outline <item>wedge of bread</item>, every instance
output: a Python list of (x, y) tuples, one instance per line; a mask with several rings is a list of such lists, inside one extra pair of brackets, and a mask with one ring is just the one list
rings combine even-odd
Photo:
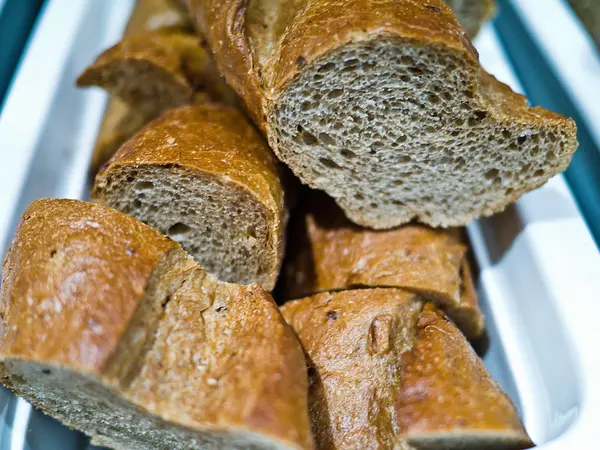
[[(92, 155), (89, 172), (92, 178), (103, 164), (108, 161), (125, 140), (154, 117), (146, 117), (144, 111), (139, 111), (114, 95), (109, 102), (98, 135)], [(191, 26), (187, 13), (179, 0), (137, 0), (122, 38), (127, 38), (147, 32), (167, 27), (172, 30), (189, 31)]]
[(479, 31), (483, 23), (487, 20), (491, 18), (495, 10), (495, 4), (494, 0), (444, 0), (447, 5), (452, 9), (461, 25), (472, 39), (475, 37)]
[(269, 290), (274, 287), (282, 261), (285, 223), (287, 212), (282, 181), (275, 157), (260, 136), (241, 113), (231, 107), (209, 104), (201, 104), (172, 109), (151, 123), (128, 141), (97, 175), (91, 199), (131, 215), (175, 239), (209, 271), (216, 274), (220, 279), (244, 284), (254, 282)]
[(473, 284), (467, 259), (467, 247), (461, 240), (458, 230), (433, 229), (422, 225), (411, 224), (390, 230), (371, 230), (359, 227), (350, 222), (332, 200), (323, 195), (307, 195), (289, 234), (290, 242), (285, 268), (284, 296), (287, 300), (310, 296), (320, 292), (364, 288), (400, 288), (416, 293), (434, 303), (448, 314), (469, 338), (476, 338), (484, 332), (484, 321)]
[(523, 194), (538, 187), (567, 166), (577, 146), (575, 122), (539, 107), (530, 108), (524, 98), (482, 70), (476, 52), (449, 7), (440, 0), (390, 0), (288, 1), (188, 0), (189, 11), (198, 28), (205, 34), (225, 79), (240, 95), (274, 151), (306, 185), (325, 191), (334, 198), (351, 220), (361, 225), (384, 230), (416, 219), (432, 226), (461, 226), (475, 218), (500, 211)]
[(487, 372), (482, 362), (453, 323), (431, 304), (426, 304), (416, 295), (400, 289), (363, 289), (330, 293), (324, 293), (285, 304), (282, 311), (287, 321), (295, 329), (305, 349), (309, 363), (309, 405), (316, 445), (321, 449), (488, 449), (523, 449), (533, 445), (522, 425), (512, 402)]
[(155, 117), (167, 109), (191, 103), (212, 100), (234, 100), (234, 94), (221, 79), (209, 52), (201, 46), (199, 38), (191, 33), (167, 28), (139, 34), (121, 41), (101, 54), (76, 80), (79, 87), (100, 86), (113, 95), (119, 97), (147, 117)]
[(64, 200), (43, 200), (32, 203), (24, 214), (4, 266), (2, 294), (2, 334), (0, 338), (0, 374), (5, 385), (43, 411), (92, 437), (94, 443), (118, 449), (310, 449), (312, 445), (307, 409), (305, 360), (300, 345), (270, 296), (257, 285), (241, 286), (220, 282), (192, 260), (178, 244), (136, 220), (108, 208), (78, 201)]

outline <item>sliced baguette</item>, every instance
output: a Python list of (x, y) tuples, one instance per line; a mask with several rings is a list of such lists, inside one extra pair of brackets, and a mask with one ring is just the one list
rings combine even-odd
[(473, 284), (467, 259), (467, 247), (461, 240), (458, 230), (433, 229), (422, 225), (410, 224), (395, 229), (376, 231), (358, 227), (348, 220), (334, 202), (323, 195), (312, 195), (306, 196), (303, 208), (289, 233), (291, 243), (284, 270), (285, 275), (284, 294), (286, 299), (295, 299), (327, 291), (335, 291), (368, 287), (401, 288), (416, 293), (434, 303), (445, 311), (470, 339), (480, 336), (484, 330), (484, 321)]
[(533, 445), (521, 423), (513, 404), (487, 372), (482, 362), (456, 327), (431, 304), (425, 304), (417, 295), (398, 289), (364, 289), (331, 293), (324, 293), (285, 304), (281, 310), (298, 335), (309, 360), (309, 405), (316, 445), (321, 449), (474, 449), (523, 449)]
[(121, 41), (101, 54), (76, 80), (79, 87), (100, 86), (113, 95), (120, 98), (148, 117), (154, 117), (167, 109), (191, 103), (212, 100), (234, 100), (234, 95), (221, 78), (211, 57), (210, 53), (201, 46), (199, 38), (191, 33), (167, 28), (139, 34)]
[(461, 25), (472, 39), (475, 37), (479, 31), (483, 23), (487, 20), (491, 18), (495, 10), (495, 4), (494, 0), (444, 0), (447, 5), (452, 9)]
[(285, 221), (287, 212), (282, 180), (277, 167), (277, 161), (266, 144), (241, 113), (228, 106), (206, 104), (180, 107), (169, 111), (146, 127), (126, 143), (97, 176), (92, 192), (92, 199), (131, 215), (175, 239), (208, 270), (223, 280), (245, 284), (255, 282), (269, 291), (274, 287), (282, 261)]
[(140, 222), (108, 208), (71, 200), (40, 200), (26, 209), (4, 267), (2, 295), (2, 335), (0, 339), (0, 372), (5, 385), (53, 417), (91, 436), (94, 443), (118, 449), (308, 449), (312, 447), (307, 410), (305, 362), (300, 344), (286, 324), (271, 297), (257, 285), (241, 286), (220, 282), (192, 260), (176, 243)]
[[(92, 178), (96, 174), (101, 165), (108, 161), (125, 140), (149, 121), (153, 117), (146, 117), (144, 112), (136, 109), (114, 95), (109, 101), (93, 152), (89, 171)], [(173, 30), (189, 30), (191, 25), (185, 10), (179, 0), (137, 0), (122, 38), (130, 38), (138, 34), (167, 27)]]
[(332, 196), (354, 223), (374, 228), (390, 228), (416, 219), (432, 226), (461, 226), (478, 216), (491, 215), (566, 168), (577, 146), (575, 122), (540, 107), (530, 108), (524, 98), (482, 70), (477, 53), (450, 10), (441, 0), (383, 0), (366, 2), (357, 0), (287, 2), (283, 1), (188, 0), (188, 6), (198, 28), (205, 33), (223, 75), (242, 98), (255, 121), (263, 131), (276, 155), (305, 183)]

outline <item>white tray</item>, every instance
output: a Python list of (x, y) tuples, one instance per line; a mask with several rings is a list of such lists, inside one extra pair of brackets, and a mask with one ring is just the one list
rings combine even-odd
[[(596, 428), (600, 413), (600, 363), (597, 350), (600, 339), (600, 298), (600, 255), (561, 175), (541, 189), (524, 197), (502, 214), (471, 224), (469, 231), (480, 272), (478, 286), (487, 320), (490, 343), (485, 359), (486, 365), (517, 404), (530, 435), (542, 450), (598, 449)], [(0, 168), (0, 254), (4, 253), (19, 216), (30, 201), (44, 196), (82, 198), (87, 196), (86, 176), (90, 153), (107, 98), (100, 90), (77, 90), (73, 84), (76, 75), (104, 48), (119, 37), (134, 0), (50, 0), (10, 92), (0, 119), (0, 147), (3, 153)], [(0, 390), (0, 450), (86, 449), (86, 440), (35, 411), (25, 402)], [(487, 26), (476, 42), (484, 66), (501, 79), (520, 91), (493, 29)]]

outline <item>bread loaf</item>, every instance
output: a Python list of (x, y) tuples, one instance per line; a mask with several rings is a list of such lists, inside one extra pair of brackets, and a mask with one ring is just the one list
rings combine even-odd
[(470, 339), (483, 334), (484, 320), (478, 305), (477, 297), (471, 278), (466, 246), (460, 239), (458, 230), (433, 229), (425, 226), (414, 224), (405, 225), (395, 229), (374, 231), (358, 227), (345, 218), (341, 210), (329, 199), (324, 196), (313, 195), (306, 197), (305, 206), (289, 233), (291, 243), (285, 267), (285, 298), (291, 299), (304, 297), (327, 291), (335, 291), (367, 287), (400, 288), (419, 294), (443, 309)]
[(277, 167), (277, 161), (258, 133), (253, 129), (244, 116), (232, 107), (204, 104), (183, 107), (171, 110), (151, 123), (127, 142), (97, 176), (92, 193), (92, 199), (131, 215), (175, 239), (208, 270), (223, 280), (245, 284), (255, 282), (270, 291), (274, 286), (280, 269), (283, 249), (286, 208), (282, 180)]
[(476, 36), (483, 23), (491, 17), (495, 9), (495, 4), (493, 0), (444, 0), (453, 11), (462, 26), (471, 38)]
[(0, 368), (2, 383), (43, 411), (92, 437), (94, 443), (120, 449), (308, 449), (312, 447), (307, 409), (305, 361), (300, 345), (270, 296), (257, 285), (241, 286), (220, 282), (192, 260), (176, 243), (140, 222), (108, 208), (78, 201), (64, 200), (43, 200), (32, 203), (24, 215), (4, 265), (1, 309)]
[[(152, 118), (144, 117), (144, 112), (132, 107), (117, 97), (112, 97), (109, 102), (98, 135), (92, 155), (90, 166), (90, 173), (93, 178), (102, 164), (109, 160), (124, 141), (131, 136)], [(174, 0), (137, 0), (123, 36), (125, 38), (129, 38), (138, 34), (167, 27), (173, 30), (190, 30), (190, 25), (187, 14), (180, 1)]]
[(80, 87), (99, 86), (123, 100), (147, 117), (155, 117), (167, 109), (191, 103), (215, 100), (234, 101), (234, 95), (220, 77), (209, 52), (201, 47), (198, 37), (193, 34), (167, 28), (139, 34), (121, 41), (101, 54), (94, 63), (79, 76), (77, 83)]
[(487, 372), (482, 362), (453, 324), (431, 304), (425, 304), (417, 295), (398, 289), (362, 289), (332, 293), (324, 293), (285, 304), (282, 308), (283, 315), (296, 331), (304, 347), (309, 363), (309, 406), (317, 448), (324, 450), (335, 449), (474, 449), (521, 449), (533, 446), (511, 401)]
[(319, 0), (295, 1), (187, 0), (189, 11), (198, 29), (206, 35), (223, 76), (242, 98), (255, 121), (262, 129), (276, 155), (305, 183), (332, 196), (354, 223), (374, 228), (390, 228), (416, 219), (432, 226), (460, 226), (477, 217), (495, 213), (566, 168), (577, 146), (575, 122), (540, 107), (530, 108), (524, 98), (482, 70), (477, 53), (447, 5), (440, 0)]

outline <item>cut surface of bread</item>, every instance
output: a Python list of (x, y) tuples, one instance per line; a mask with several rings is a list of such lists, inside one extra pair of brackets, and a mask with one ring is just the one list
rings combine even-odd
[(472, 39), (475, 37), (479, 31), (483, 23), (491, 17), (495, 9), (495, 4), (493, 0), (444, 0), (447, 5), (452, 9), (461, 25)]
[(33, 203), (25, 212), (5, 264), (2, 297), (3, 336), (0, 342), (0, 370), (4, 384), (50, 415), (91, 436), (94, 443), (120, 449), (296, 449), (312, 447), (307, 411), (305, 362), (300, 345), (270, 296), (257, 285), (241, 286), (218, 281), (195, 262), (176, 243), (136, 220), (103, 206), (68, 200), (44, 200)]
[(453, 323), (430, 303), (425, 303), (416, 295), (400, 289), (364, 289), (321, 294), (287, 303), (282, 308), (283, 315), (295, 330), (305, 350), (309, 365), (309, 405), (316, 445), (321, 449), (418, 449), (422, 448), (449, 449), (478, 449), (491, 448), (521, 449), (533, 446), (511, 401), (487, 372), (482, 362)]
[(356, 0), (318, 0), (291, 2), (258, 0), (250, 2), (208, 0), (188, 2), (192, 19), (204, 31), (227, 82), (238, 92), (278, 158), (287, 164), (303, 183), (330, 194), (354, 223), (373, 228), (390, 228), (415, 219), (433, 226), (460, 226), (479, 216), (491, 215), (566, 168), (577, 146), (575, 122), (540, 107), (530, 108), (524, 98), (482, 70), (476, 52), (448, 6), (440, 0), (380, 0), (367, 2)]
[(101, 54), (78, 78), (77, 85), (81, 87), (92, 86), (101, 86), (113, 95), (122, 99), (146, 117), (151, 118), (155, 117), (166, 109), (195, 102), (205, 102), (211, 100), (235, 102), (233, 93), (221, 79), (209, 52), (200, 45), (199, 38), (192, 33), (166, 28), (138, 34), (124, 39)]
[(312, 194), (305, 197), (304, 207), (292, 224), (289, 234), (290, 244), (284, 269), (285, 279), (284, 290), (286, 299), (306, 297), (320, 292), (364, 288), (400, 288), (416, 293), (434, 303), (445, 311), (469, 338), (479, 337), (484, 332), (484, 322), (471, 277), (467, 256), (467, 246), (461, 241), (458, 230), (433, 229), (422, 225), (411, 224), (388, 230), (371, 230), (359, 227), (350, 222), (332, 200), (323, 195)]
[(92, 193), (93, 199), (137, 218), (176, 240), (209, 271), (223, 280), (245, 284), (255, 282), (270, 291), (275, 285), (282, 259), (286, 210), (283, 187), (275, 158), (266, 144), (241, 113), (230, 107), (205, 104), (172, 109), (151, 123), (126, 143), (97, 176)]

